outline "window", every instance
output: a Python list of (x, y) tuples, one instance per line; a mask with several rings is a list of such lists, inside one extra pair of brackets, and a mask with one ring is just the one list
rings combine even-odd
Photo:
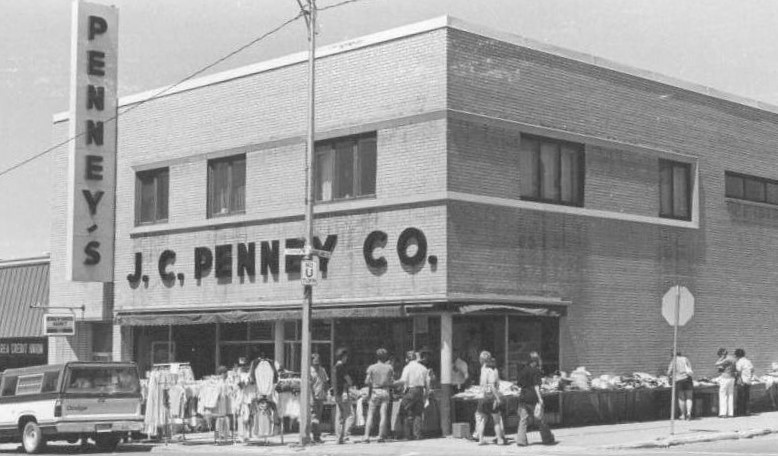
[(21, 395), (36, 394), (40, 393), (43, 381), (43, 374), (33, 374), (31, 375), (21, 376), (18, 378), (16, 390), (16, 395)]
[(245, 212), (246, 155), (241, 155), (215, 160), (209, 160), (208, 165), (208, 217), (214, 217), (235, 214), (241, 214)]
[(659, 161), (660, 183), (660, 217), (671, 218), (685, 220), (691, 220), (691, 200), (690, 195), (691, 191), (690, 164), (660, 159)]
[(168, 218), (169, 174), (169, 168), (162, 168), (153, 170), (138, 172), (136, 175), (136, 225), (166, 222)]
[(375, 195), (376, 187), (376, 176), (377, 142), (375, 133), (331, 140), (316, 145), (315, 168), (315, 201), (329, 201)]
[(775, 181), (759, 177), (726, 172), (725, 175), (725, 195), (726, 197), (778, 205), (778, 181)]
[(576, 206), (583, 206), (584, 182), (584, 148), (583, 144), (565, 142), (537, 136), (522, 135), (521, 139), (520, 160), (520, 182), (522, 199), (557, 204)]
[(8, 376), (3, 378), (2, 391), (0, 391), (0, 396), (14, 396), (16, 390), (18, 377), (14, 376)]

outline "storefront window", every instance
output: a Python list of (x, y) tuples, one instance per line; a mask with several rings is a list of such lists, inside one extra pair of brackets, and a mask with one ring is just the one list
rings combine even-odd
[(248, 361), (260, 357), (273, 357), (275, 349), (273, 322), (265, 321), (261, 322), (239, 323), (220, 324), (220, 363), (228, 367), (237, 365), (241, 357), (245, 357)]
[[(300, 372), (301, 366), (301, 344), (302, 334), (301, 321), (285, 321), (284, 340), (284, 360), (280, 363), (284, 369), (290, 370), (296, 372)], [(332, 346), (331, 342), (332, 334), (332, 320), (313, 320), (311, 323), (311, 339), (312, 349), (311, 353), (317, 353), (320, 355), (321, 363), (329, 373), (332, 362)]]

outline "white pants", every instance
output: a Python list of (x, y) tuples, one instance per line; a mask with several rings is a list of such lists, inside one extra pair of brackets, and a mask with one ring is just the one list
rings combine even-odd
[(719, 416), (734, 416), (734, 394), (735, 378), (719, 378)]

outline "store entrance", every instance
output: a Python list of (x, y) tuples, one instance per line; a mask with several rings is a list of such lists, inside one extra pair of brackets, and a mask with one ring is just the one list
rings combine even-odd
[(207, 324), (200, 325), (185, 325), (173, 327), (173, 341), (175, 341), (175, 362), (187, 362), (191, 365), (195, 378), (201, 378), (206, 375), (212, 375), (215, 371), (215, 325)]

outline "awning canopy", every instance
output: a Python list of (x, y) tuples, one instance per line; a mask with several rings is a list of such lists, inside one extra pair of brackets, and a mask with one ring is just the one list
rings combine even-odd
[[(276, 310), (238, 310), (203, 312), (172, 312), (118, 313), (115, 318), (115, 324), (130, 326), (157, 326), (207, 324), (220, 323), (237, 323), (261, 321), (290, 320), (301, 319), (303, 314), (300, 309), (278, 309)], [(388, 318), (405, 317), (402, 305), (388, 306), (324, 307), (312, 309), (312, 318), (316, 319), (359, 318)]]
[(500, 304), (471, 304), (459, 306), (459, 314), (474, 314), (498, 311), (502, 313), (506, 313), (517, 315), (533, 316), (552, 317), (558, 317), (562, 315), (562, 311), (544, 307), (535, 308)]

